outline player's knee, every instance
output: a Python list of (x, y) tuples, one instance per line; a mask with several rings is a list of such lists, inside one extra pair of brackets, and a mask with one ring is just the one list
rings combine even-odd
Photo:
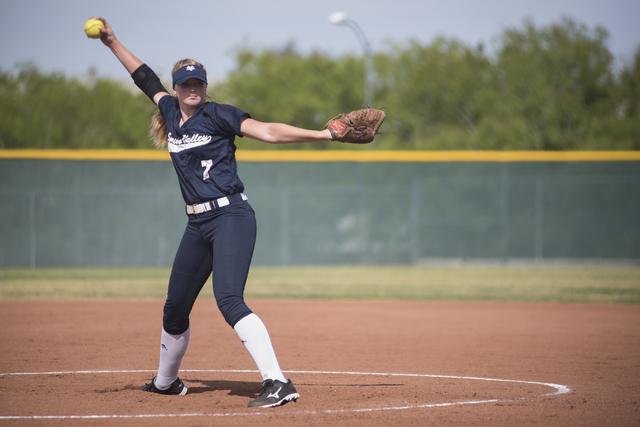
[(189, 317), (179, 316), (177, 317), (173, 316), (169, 313), (165, 312), (163, 318), (163, 327), (166, 332), (173, 335), (179, 335), (185, 332), (189, 327)]
[(217, 300), (218, 307), (228, 324), (233, 328), (237, 322), (252, 312), (241, 297), (228, 297)]

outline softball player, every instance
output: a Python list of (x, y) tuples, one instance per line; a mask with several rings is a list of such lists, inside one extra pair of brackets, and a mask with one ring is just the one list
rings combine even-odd
[(185, 395), (188, 387), (178, 378), (179, 368), (188, 346), (190, 334), (189, 316), (197, 296), (208, 278), (212, 276), (214, 294), (219, 308), (228, 324), (233, 328), (255, 362), (262, 377), (263, 385), (257, 398), (249, 403), (248, 407), (269, 407), (278, 406), (299, 398), (297, 391), (280, 369), (266, 326), (246, 305), (243, 296), (256, 238), (256, 224), (254, 212), (243, 193), (244, 187), (237, 174), (235, 137), (248, 137), (270, 143), (314, 142), (332, 140), (330, 130), (315, 131), (302, 129), (279, 123), (265, 123), (254, 120), (245, 112), (235, 107), (206, 101), (207, 80), (205, 68), (194, 60), (182, 60), (173, 69), (173, 97), (168, 93), (152, 70), (123, 46), (116, 38), (110, 25), (101, 18), (104, 23), (101, 40), (116, 56), (132, 76), (136, 84), (160, 109), (154, 118), (152, 132), (156, 145), (168, 148), (186, 205), (188, 223), (173, 263), (164, 310), (158, 374), (142, 390), (161, 394)]

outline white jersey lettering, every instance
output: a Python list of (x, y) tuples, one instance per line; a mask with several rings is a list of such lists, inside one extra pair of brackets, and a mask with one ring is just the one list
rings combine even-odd
[(168, 148), (169, 152), (177, 153), (186, 150), (204, 145), (210, 142), (212, 138), (210, 135), (202, 135), (198, 134), (190, 135), (184, 135), (181, 140), (173, 137), (171, 132), (169, 132), (168, 137)]

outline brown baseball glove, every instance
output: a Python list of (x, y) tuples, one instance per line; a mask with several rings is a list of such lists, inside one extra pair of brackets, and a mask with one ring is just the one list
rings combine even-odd
[(346, 114), (340, 114), (328, 122), (325, 128), (330, 130), (332, 136), (332, 140), (341, 142), (363, 144), (372, 142), (379, 128), (387, 115), (381, 110), (368, 108), (350, 112)]

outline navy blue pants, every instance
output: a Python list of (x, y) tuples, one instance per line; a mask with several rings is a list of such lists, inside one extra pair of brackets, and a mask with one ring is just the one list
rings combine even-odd
[(244, 291), (255, 244), (256, 234), (256, 223), (254, 211), (246, 201), (240, 201), (199, 215), (189, 215), (188, 223), (173, 263), (164, 310), (163, 325), (166, 332), (175, 335), (185, 332), (189, 326), (189, 316), (197, 297), (208, 278), (212, 276), (213, 290), (218, 306), (228, 324), (232, 327), (240, 320), (252, 312), (244, 302)]

